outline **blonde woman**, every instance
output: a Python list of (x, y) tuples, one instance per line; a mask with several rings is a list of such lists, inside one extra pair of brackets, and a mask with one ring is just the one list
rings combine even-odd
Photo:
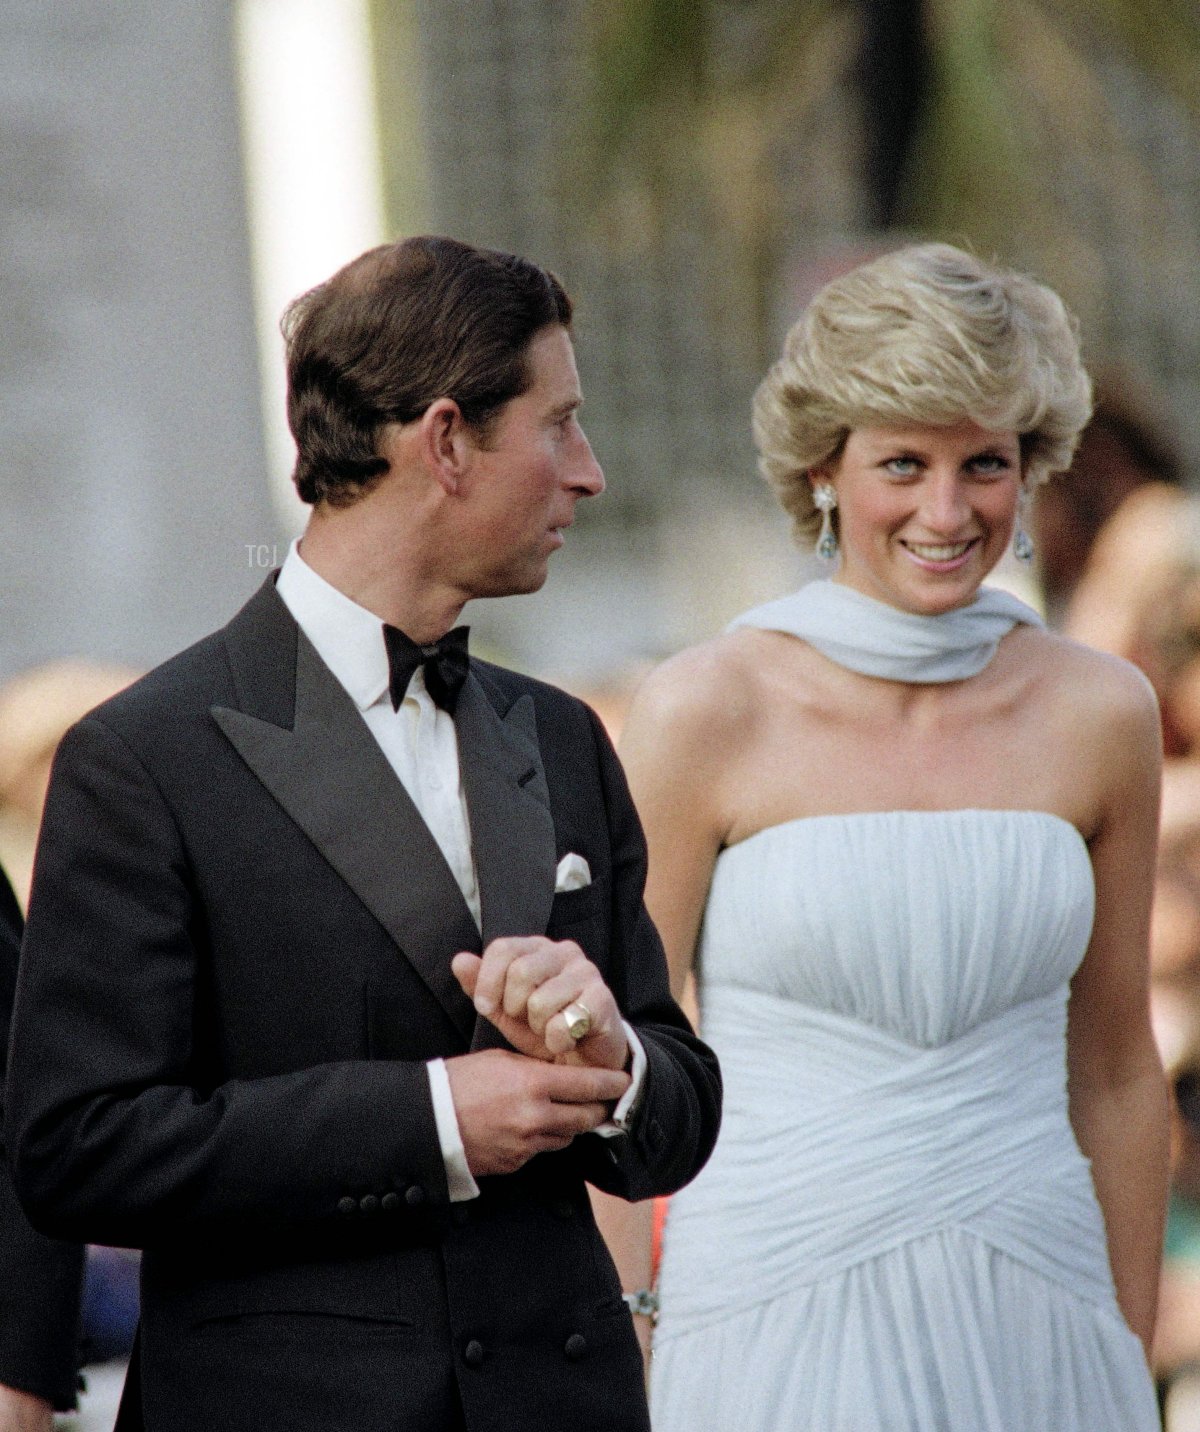
[(1144, 1351), (1152, 1332), (1166, 1169), (1166, 1089), (1148, 1024), (1146, 953), (1161, 764), (1153, 694), (1133, 667), (1048, 633), (1032, 610), (983, 583), (1009, 545), (1030, 556), (1021, 511), (1033, 486), (1068, 464), (1091, 401), (1072, 322), (1049, 289), (944, 245), (921, 245), (872, 261), (825, 287), (799, 322), (755, 398), (755, 432), (763, 469), (801, 533), (831, 560), (832, 578), (741, 616), (723, 636), (670, 660), (644, 685), (625, 730), (624, 757), (650, 840), (649, 904), (666, 943), (676, 989), (696, 970), (705, 1036), (719, 1053), (726, 1082), (725, 1124), (710, 1166), (672, 1205), (666, 1236), (651, 1388), (656, 1432), (936, 1432), (1148, 1432), (1158, 1425)]

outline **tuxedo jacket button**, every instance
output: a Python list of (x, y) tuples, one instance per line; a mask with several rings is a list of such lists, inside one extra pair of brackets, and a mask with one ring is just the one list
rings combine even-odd
[(470, 1212), (465, 1203), (460, 1202), (451, 1205), (450, 1214), (451, 1221), (455, 1226), (460, 1227), (464, 1226), (470, 1219)]
[(571, 1199), (564, 1197), (555, 1200), (552, 1205), (553, 1212), (559, 1217), (565, 1220), (574, 1217), (576, 1211), (575, 1206)]
[(411, 1207), (417, 1207), (421, 1205), (425, 1202), (426, 1196), (424, 1189), (418, 1185), (411, 1185), (406, 1191), (404, 1196), (407, 1204)]
[(569, 1336), (564, 1346), (564, 1354), (570, 1361), (579, 1361), (584, 1357), (587, 1351), (587, 1341), (583, 1335), (577, 1333)]
[(484, 1358), (484, 1348), (480, 1341), (473, 1339), (466, 1344), (463, 1355), (465, 1363), (470, 1367), (477, 1368), (482, 1365)]
[(378, 1196), (373, 1194), (365, 1194), (359, 1201), (359, 1208), (363, 1214), (373, 1214), (378, 1211), (380, 1204), (380, 1200)]
[(337, 1209), (340, 1214), (347, 1215), (355, 1213), (358, 1209), (358, 1202), (352, 1197), (347, 1195), (340, 1198), (337, 1205)]
[(381, 1198), (380, 1205), (383, 1211), (387, 1213), (392, 1213), (401, 1207), (401, 1200), (399, 1195), (394, 1192), (388, 1192)]

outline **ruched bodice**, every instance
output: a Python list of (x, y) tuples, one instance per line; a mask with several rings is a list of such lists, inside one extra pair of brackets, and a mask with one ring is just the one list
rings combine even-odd
[(958, 811), (898, 811), (805, 818), (770, 827), (723, 851), (716, 863), (698, 950), (698, 965), (707, 1004), (727, 987), (760, 991), (856, 1019), (921, 1047), (943, 1044), (1016, 1004), (1050, 993), (1067, 983), (1086, 949), (1095, 907), (1091, 867), (1084, 841), (1072, 824), (1037, 811), (962, 810)]
[[(801, 819), (770, 828), (723, 852), (716, 864), (697, 953), (703, 1032), (720, 1057), (726, 1086), (722, 1133), (710, 1166), (672, 1204), (660, 1285), (663, 1312), (656, 1344), (654, 1406), (657, 1432), (727, 1428), (921, 1432), (1100, 1432), (1154, 1427), (1153, 1400), (1141, 1350), (1116, 1308), (1099, 1205), (1068, 1119), (1065, 1052), (1067, 984), (1087, 949), (1095, 904), (1087, 845), (1071, 824), (1041, 811), (885, 811)], [(759, 1370), (748, 1397), (744, 1368)]]

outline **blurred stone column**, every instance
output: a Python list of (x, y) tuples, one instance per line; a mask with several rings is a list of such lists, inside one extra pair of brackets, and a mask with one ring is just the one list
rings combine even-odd
[(39, 0), (0, 0), (0, 608), (0, 678), (38, 660), (74, 653), (150, 665), (222, 622), (262, 578), (280, 540), (265, 477), (239, 136), (231, 0), (122, 0), (68, 5)]

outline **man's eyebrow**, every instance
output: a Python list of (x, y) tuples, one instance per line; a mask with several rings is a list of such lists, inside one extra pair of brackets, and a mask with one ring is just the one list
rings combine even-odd
[(556, 419), (564, 417), (577, 410), (582, 406), (584, 400), (581, 394), (573, 396), (555, 406), (551, 411), (551, 417)]

